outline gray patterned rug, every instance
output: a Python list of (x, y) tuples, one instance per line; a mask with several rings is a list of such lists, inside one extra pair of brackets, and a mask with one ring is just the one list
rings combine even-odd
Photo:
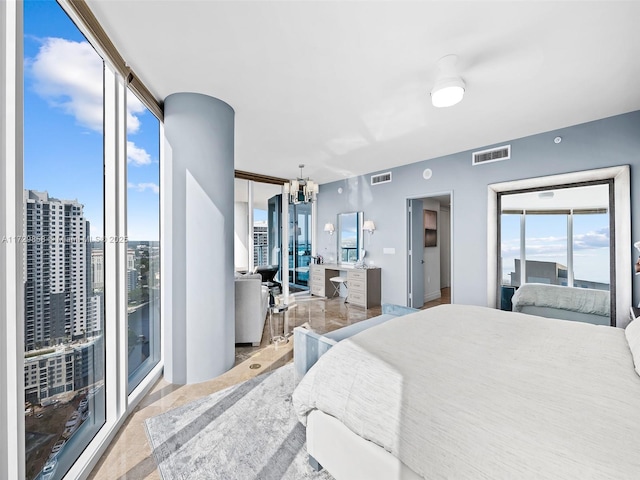
[(212, 480), (300, 480), (304, 479), (327, 480), (333, 479), (326, 471), (314, 472), (308, 464), (306, 450), (305, 429), (298, 421), (291, 405), (291, 396), (295, 383), (292, 363), (282, 367), (155, 417), (146, 420), (146, 430), (163, 480), (193, 479)]

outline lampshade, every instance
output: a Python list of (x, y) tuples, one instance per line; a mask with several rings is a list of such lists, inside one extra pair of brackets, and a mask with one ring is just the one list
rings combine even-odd
[(304, 163), (298, 166), (301, 170), (300, 175), (298, 178), (291, 180), (284, 185), (284, 193), (289, 195), (289, 201), (294, 204), (303, 203), (308, 203), (314, 201), (319, 191), (319, 187), (317, 183), (302, 175), (302, 170), (304, 167)]
[(324, 231), (330, 233), (328, 234), (333, 235), (335, 228), (333, 224), (331, 223), (326, 223), (324, 227)]
[(372, 235), (376, 228), (374, 222), (371, 220), (365, 220), (363, 226), (363, 230), (368, 231)]
[(438, 75), (431, 93), (432, 104), (438, 108), (451, 106), (460, 102), (464, 96), (465, 88), (465, 83), (457, 74), (455, 66), (457, 62), (457, 55), (447, 55), (439, 60), (437, 64)]

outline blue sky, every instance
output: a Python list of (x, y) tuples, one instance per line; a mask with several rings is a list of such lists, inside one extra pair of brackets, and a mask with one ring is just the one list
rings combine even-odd
[[(24, 105), (24, 165), (25, 188), (48, 191), (50, 196), (62, 199), (76, 199), (84, 205), (85, 218), (91, 222), (91, 236), (103, 235), (103, 202), (102, 60), (54, 0), (42, 1), (27, 0), (24, 4), (24, 50), (25, 72)], [(158, 240), (159, 164), (159, 122), (133, 95), (129, 95), (127, 120), (128, 166), (128, 235), (131, 240)]]
[[(575, 279), (610, 283), (609, 248), (610, 243), (608, 222), (609, 218), (608, 214), (591, 214), (587, 215), (574, 215), (573, 220), (574, 275)], [(528, 260), (555, 262), (567, 266), (567, 215), (527, 215), (526, 220), (526, 255)], [(503, 272), (503, 279), (508, 282), (510, 272), (514, 272), (514, 258), (520, 258), (520, 215), (502, 215), (501, 233)]]

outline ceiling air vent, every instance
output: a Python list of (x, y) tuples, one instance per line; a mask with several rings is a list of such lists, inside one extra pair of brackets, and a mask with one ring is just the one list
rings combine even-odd
[(392, 181), (392, 174), (391, 172), (388, 172), (384, 173), (371, 176), (371, 185), (376, 185), (384, 183), (388, 183)]
[(502, 160), (506, 160), (510, 158), (510, 145), (505, 145), (507, 146), (503, 146), (477, 152), (473, 152), (472, 157), (472, 165), (476, 165), (498, 161)]

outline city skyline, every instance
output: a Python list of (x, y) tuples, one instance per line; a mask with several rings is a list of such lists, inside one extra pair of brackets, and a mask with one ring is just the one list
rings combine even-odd
[[(92, 224), (92, 237), (103, 236), (103, 185), (96, 189), (96, 182), (101, 181), (103, 174), (102, 146), (103, 84), (102, 79), (103, 61), (55, 1), (25, 1), (24, 62), (25, 68), (24, 113), (30, 120), (24, 124), (24, 184), (26, 189), (45, 191), (53, 197), (65, 200), (76, 200), (83, 204), (86, 217)], [(127, 94), (127, 111), (128, 217), (128, 239), (158, 241), (159, 149), (159, 121), (133, 94)]]

